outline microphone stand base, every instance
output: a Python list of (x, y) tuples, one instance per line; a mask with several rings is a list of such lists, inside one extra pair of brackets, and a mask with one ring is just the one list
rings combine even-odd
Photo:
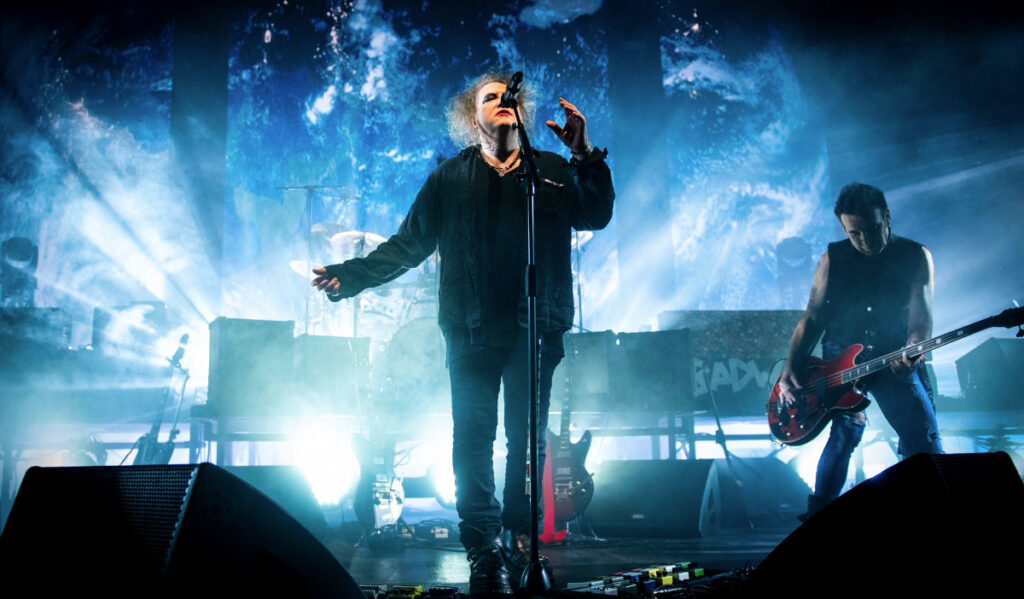
[(550, 576), (539, 560), (537, 561), (532, 561), (524, 571), (520, 582), (519, 593), (525, 597), (544, 595), (550, 594), (552, 587), (552, 582)]

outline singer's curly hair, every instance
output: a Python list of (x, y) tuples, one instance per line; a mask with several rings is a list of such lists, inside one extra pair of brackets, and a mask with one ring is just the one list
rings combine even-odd
[[(490, 70), (468, 82), (464, 89), (450, 99), (445, 111), (450, 136), (457, 146), (464, 147), (478, 143), (478, 134), (475, 126), (476, 112), (476, 95), (481, 87), (492, 82), (508, 83), (511, 79), (512, 73), (502, 70)], [(526, 84), (521, 84), (518, 96), (520, 116), (528, 131), (531, 129), (535, 113), (535, 106), (530, 87)]]

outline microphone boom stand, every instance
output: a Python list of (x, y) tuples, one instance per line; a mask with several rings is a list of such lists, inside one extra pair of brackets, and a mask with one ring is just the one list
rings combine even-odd
[(516, 73), (502, 102), (512, 108), (516, 119), (521, 155), (525, 155), (526, 173), (518, 176), (526, 180), (527, 246), (527, 263), (526, 272), (528, 327), (528, 366), (530, 395), (529, 418), (529, 483), (531, 523), (531, 538), (530, 561), (520, 582), (520, 590), (528, 595), (548, 594), (551, 590), (552, 583), (539, 558), (539, 483), (542, 477), (539, 467), (538, 427), (539, 415), (539, 346), (536, 308), (537, 294), (535, 220), (535, 193), (540, 181), (537, 165), (520, 115), (518, 101), (511, 95), (517, 90), (522, 73)]

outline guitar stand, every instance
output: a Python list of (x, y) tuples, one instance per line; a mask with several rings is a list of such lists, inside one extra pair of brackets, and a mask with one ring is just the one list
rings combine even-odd
[(566, 523), (567, 531), (566, 537), (563, 540), (563, 544), (601, 542), (605, 542), (605, 539), (598, 537), (591, 525), (584, 512), (572, 520)]

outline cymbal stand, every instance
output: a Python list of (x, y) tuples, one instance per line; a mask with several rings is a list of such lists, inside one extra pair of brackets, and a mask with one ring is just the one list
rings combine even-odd
[[(313, 198), (317, 190), (328, 189), (344, 189), (343, 186), (304, 185), (306, 186), (283, 186), (275, 188), (280, 191), (303, 190), (306, 192), (305, 214), (306, 220), (307, 262), (307, 276), (312, 270), (313, 257), (312, 238), (313, 216)], [(313, 292), (311, 285), (307, 292), (304, 310), (304, 334), (309, 335), (310, 313), (310, 304)]]
[(583, 325), (583, 309), (582, 286), (581, 263), (582, 246), (580, 242), (580, 235), (578, 230), (574, 230), (573, 233), (575, 241), (574, 246), (576, 266), (575, 270), (576, 278), (577, 305), (578, 317), (578, 332), (582, 333), (586, 331)]

